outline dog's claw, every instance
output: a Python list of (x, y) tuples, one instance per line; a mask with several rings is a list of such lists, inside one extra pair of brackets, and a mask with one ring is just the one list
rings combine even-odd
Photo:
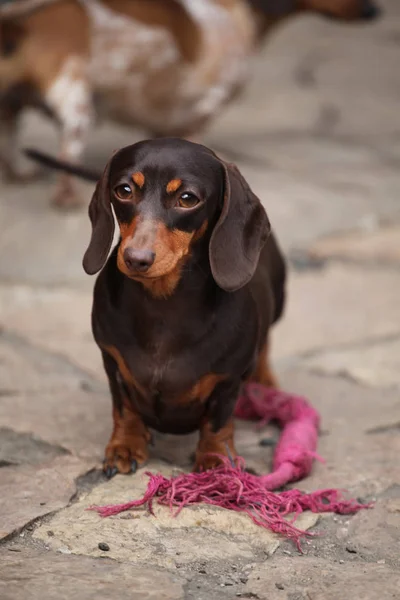
[(274, 446), (276, 445), (276, 441), (274, 439), (270, 438), (262, 438), (259, 442), (259, 446), (265, 447)]
[(117, 467), (107, 467), (105, 471), (105, 475), (107, 479), (110, 479), (115, 476), (118, 472), (118, 471)]
[(226, 453), (227, 451), (227, 456), (229, 460), (232, 467), (233, 468), (237, 467), (236, 466), (235, 462), (229, 448), (228, 444), (225, 443)]
[(131, 473), (136, 473), (138, 466), (138, 464), (136, 460), (134, 458), (131, 462)]
[(250, 467), (247, 467), (244, 469), (246, 473), (248, 473), (252, 475), (256, 475), (257, 476), (258, 474), (256, 470)]

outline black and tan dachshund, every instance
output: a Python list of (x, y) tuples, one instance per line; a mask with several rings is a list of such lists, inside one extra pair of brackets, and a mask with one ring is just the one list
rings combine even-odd
[[(212, 468), (219, 461), (215, 454), (235, 456), (232, 415), (242, 382), (252, 380), (272, 387), (275, 382), (268, 364), (268, 337), (270, 326), (280, 318), (284, 306), (285, 264), (273, 234), (264, 208), (235, 166), (225, 163), (206, 147), (179, 139), (159, 139), (141, 142), (121, 149), (112, 156), (98, 182), (89, 207), (92, 232), (90, 243), (83, 260), (84, 269), (89, 275), (101, 271), (95, 284), (92, 320), (94, 337), (101, 350), (113, 401), (114, 430), (105, 452), (104, 470), (107, 476), (134, 471), (148, 458), (149, 428), (176, 435), (200, 430), (195, 469)], [(98, 174), (30, 152), (31, 156), (53, 166), (90, 179), (98, 179)], [(119, 225), (120, 240), (107, 260), (114, 234), (113, 209)]]

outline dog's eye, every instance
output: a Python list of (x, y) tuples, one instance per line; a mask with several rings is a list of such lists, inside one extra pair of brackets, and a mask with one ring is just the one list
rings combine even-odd
[(133, 194), (132, 190), (130, 186), (126, 184), (122, 184), (115, 187), (114, 191), (115, 193), (118, 198), (122, 200), (126, 200), (131, 199)]
[(177, 202), (177, 206), (183, 208), (189, 209), (194, 207), (199, 203), (199, 199), (193, 194), (188, 192), (183, 192), (180, 196)]

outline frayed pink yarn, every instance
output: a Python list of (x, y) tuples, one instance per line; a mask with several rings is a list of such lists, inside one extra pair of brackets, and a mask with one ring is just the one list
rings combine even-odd
[(313, 461), (317, 456), (316, 451), (319, 421), (319, 415), (304, 398), (253, 383), (245, 386), (236, 406), (235, 417), (247, 419), (260, 419), (263, 424), (275, 419), (283, 429), (280, 439), (276, 447), (273, 463), (273, 472), (264, 476), (258, 476), (245, 472), (243, 459), (239, 458), (234, 462), (221, 456), (222, 464), (214, 469), (198, 473), (184, 473), (169, 479), (160, 474), (144, 473), (150, 478), (144, 497), (124, 504), (89, 507), (105, 517), (145, 505), (153, 515), (153, 502), (156, 497), (159, 504), (168, 506), (175, 516), (186, 506), (204, 503), (247, 514), (256, 524), (293, 540), (300, 550), (300, 537), (311, 534), (298, 529), (294, 524), (297, 516), (307, 509), (313, 512), (333, 512), (341, 514), (350, 514), (372, 505), (361, 504), (354, 500), (343, 500), (340, 490), (330, 489), (316, 491), (308, 494), (296, 489), (292, 489), (278, 493), (271, 491), (309, 475)]

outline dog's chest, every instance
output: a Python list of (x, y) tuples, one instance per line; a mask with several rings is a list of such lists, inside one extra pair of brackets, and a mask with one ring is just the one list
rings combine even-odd
[[(190, 395), (191, 390), (203, 374), (201, 351), (197, 350), (192, 347), (177, 343), (169, 343), (165, 336), (160, 335), (160, 340), (152, 344), (148, 344), (144, 347), (135, 342), (120, 349), (128, 371), (133, 377), (130, 383), (143, 398), (157, 396), (162, 396), (166, 401), (174, 402), (186, 395)], [(171, 338), (174, 336), (171, 330)]]
[(143, 349), (134, 344), (119, 350), (111, 349), (117, 362), (120, 376), (124, 383), (133, 405), (147, 424), (162, 431), (181, 433), (197, 428), (206, 407), (206, 402), (219, 382), (224, 380), (224, 376), (207, 371), (193, 352), (183, 350), (179, 352), (168, 352), (167, 347), (158, 347)]
[(187, 126), (210, 115), (229, 98), (235, 88), (244, 81), (252, 48), (253, 36), (253, 26), (248, 9), (238, 2), (225, 3), (217, 0), (180, 0), (181, 4), (199, 29), (201, 44), (198, 58), (192, 63), (185, 60), (170, 29), (166, 26), (151, 26), (112, 12), (106, 7), (95, 4), (88, 7), (92, 22), (92, 48), (89, 66), (89, 76), (93, 87), (100, 97), (100, 110), (117, 120), (141, 123), (161, 132)]

